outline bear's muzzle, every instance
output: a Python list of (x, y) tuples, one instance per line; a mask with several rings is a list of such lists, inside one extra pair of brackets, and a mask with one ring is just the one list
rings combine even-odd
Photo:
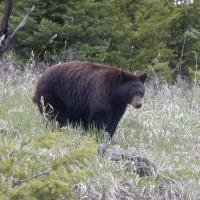
[(142, 107), (142, 99), (140, 95), (135, 95), (132, 99), (130, 103), (134, 108), (138, 109)]

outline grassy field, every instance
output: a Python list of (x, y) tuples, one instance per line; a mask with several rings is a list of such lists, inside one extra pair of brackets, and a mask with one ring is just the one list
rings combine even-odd
[(97, 145), (93, 131), (86, 133), (79, 127), (75, 130), (69, 126), (60, 131), (56, 129), (56, 125), (47, 124), (31, 100), (35, 83), (39, 75), (28, 70), (24, 73), (14, 69), (10, 61), (6, 64), (2, 62), (0, 73), (0, 199), (103, 199), (113, 200), (143, 199), (200, 199), (200, 86), (196, 84), (190, 84), (180, 79), (174, 85), (152, 82), (146, 83), (146, 92), (142, 109), (137, 110), (131, 107), (128, 108), (118, 127), (114, 137), (110, 145), (133, 151), (149, 160), (156, 166), (157, 170), (155, 174), (151, 176), (140, 177), (121, 162), (112, 162), (109, 158), (98, 156), (96, 152)]

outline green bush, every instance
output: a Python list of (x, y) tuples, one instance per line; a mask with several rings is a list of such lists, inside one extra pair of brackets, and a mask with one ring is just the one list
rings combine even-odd
[[(92, 174), (88, 168), (93, 161), (96, 155), (96, 144), (91, 140), (87, 140), (83, 141), (75, 148), (58, 156), (56, 154), (53, 150), (59, 141), (63, 133), (55, 133), (50, 136), (39, 136), (30, 143), (28, 149), (22, 148), (15, 146), (5, 146), (0, 149), (1, 154), (0, 157), (1, 188), (0, 199), (42, 199), (53, 200), (62, 198), (67, 199), (76, 199), (76, 196), (72, 189), (74, 185), (79, 183), (84, 180), (87, 176), (91, 176)], [(48, 155), (52, 153), (52, 157)]]

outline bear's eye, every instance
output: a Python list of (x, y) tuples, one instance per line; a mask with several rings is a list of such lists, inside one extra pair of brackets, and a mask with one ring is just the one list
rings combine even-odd
[(133, 96), (135, 95), (135, 92), (134, 91), (130, 91), (130, 95)]
[(143, 97), (142, 93), (139, 91), (132, 91), (130, 92), (131, 96), (139, 96)]

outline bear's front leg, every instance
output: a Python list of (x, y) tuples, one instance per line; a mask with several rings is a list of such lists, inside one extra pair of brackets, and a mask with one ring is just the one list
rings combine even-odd
[(108, 132), (111, 138), (113, 134), (114, 134), (113, 129), (112, 119), (110, 115), (107, 111), (103, 110), (104, 111), (100, 110), (102, 111), (96, 111), (90, 114), (88, 121), (88, 128), (93, 126), (99, 131), (103, 129), (107, 132)]
[(110, 123), (110, 126), (108, 126), (108, 130), (105, 131), (109, 132), (110, 138), (112, 138), (116, 130), (117, 126), (119, 122), (119, 120), (118, 120), (113, 117), (112, 118), (112, 119)]

